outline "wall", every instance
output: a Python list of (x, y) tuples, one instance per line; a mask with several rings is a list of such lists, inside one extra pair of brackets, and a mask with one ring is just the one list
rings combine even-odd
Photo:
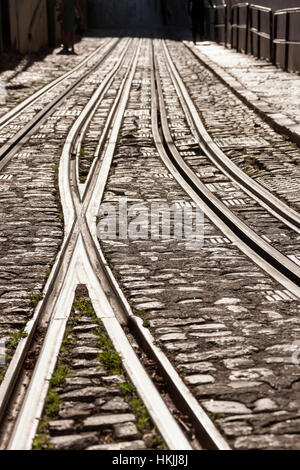
[[(293, 8), (300, 7), (300, 0), (257, 0), (248, 3), (254, 3), (252, 4), (268, 7), (273, 9), (273, 10), (289, 8)], [(244, 3), (239, 0), (227, 0), (226, 2), (227, 4)]]
[[(300, 8), (300, 0), (254, 0), (249, 2), (249, 3), (270, 8), (274, 11), (279, 9), (294, 8)], [(298, 45), (291, 45), (289, 49), (289, 71), (300, 71), (300, 44)], [(300, 31), (299, 27), (300, 19), (300, 13), (296, 14), (293, 14), (291, 18), (290, 33), (290, 40), (300, 41)], [(276, 63), (282, 67), (284, 63), (284, 45), (277, 45)], [(285, 17), (280, 15), (278, 23), (278, 38), (285, 38)], [(269, 57), (269, 48), (268, 41), (262, 38), (262, 57)], [(262, 15), (262, 22), (261, 22), (263, 31), (268, 32), (268, 24), (267, 15)], [(229, 6), (241, 2), (238, 0), (226, 0)], [(256, 42), (254, 39), (254, 51), (256, 51)]]
[(185, 12), (185, 8), (186, 0), (88, 0), (88, 6), (89, 10), (88, 19), (88, 23), (91, 28), (109, 28), (120, 27), (124, 28), (132, 26), (142, 26), (161, 27), (163, 22), (162, 8), (164, 3), (168, 24), (187, 26), (187, 18)]
[[(10, 16), (11, 38), (11, 46), (21, 53), (32, 52), (36, 52), (43, 46), (48, 45), (48, 36), (47, 15), (46, 0), (10, 0)], [(31, 22), (35, 11), (35, 21)], [(31, 37), (28, 35), (31, 31)]]
[(91, 28), (109, 28), (120, 27), (124, 28), (132, 26), (137, 26), (142, 25), (156, 21), (157, 7), (159, 0), (112, 0), (108, 1), (104, 0), (88, 0), (88, 23)]

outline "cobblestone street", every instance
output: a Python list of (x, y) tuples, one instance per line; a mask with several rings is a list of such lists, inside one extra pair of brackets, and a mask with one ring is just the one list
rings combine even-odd
[(196, 45), (183, 37), (150, 32), (135, 35), (114, 30), (87, 35), (76, 44), (77, 55), (60, 55), (57, 48), (44, 54), (10, 58), (9, 66), (1, 65), (0, 80), (6, 87), (6, 103), (0, 106), (0, 449), (110, 450), (221, 449), (300, 449), (300, 319), (299, 315), (300, 233), (300, 112), (300, 79), (298, 74), (285, 72), (267, 62), (205, 41)]

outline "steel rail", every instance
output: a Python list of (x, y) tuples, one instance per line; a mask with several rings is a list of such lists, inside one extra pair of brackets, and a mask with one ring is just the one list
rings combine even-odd
[[(281, 212), (285, 209), (287, 213), (291, 214), (296, 217), (300, 223), (300, 215), (281, 201), (268, 191), (261, 187), (265, 197), (270, 197), (271, 201), (270, 205), (267, 204), (267, 200), (261, 200), (256, 194), (251, 191), (251, 186), (261, 186), (242, 172), (217, 146), (210, 137), (205, 128), (199, 116), (199, 114), (180, 76), (170, 58), (166, 45), (164, 44), (165, 51), (167, 55), (168, 63), (172, 73), (173, 81), (175, 87), (177, 91), (188, 121), (195, 137), (204, 153), (212, 162), (216, 166), (231, 180), (238, 183), (242, 190), (263, 207), (271, 214), (297, 233), (300, 233), (299, 226), (291, 223), (289, 219), (283, 217)], [(288, 265), (288, 270), (294, 270), (295, 264), (285, 257), (287, 261), (283, 263)], [(239, 178), (241, 173), (247, 182), (247, 188), (242, 184)], [(299, 278), (300, 273), (297, 266), (295, 273), (295, 279), (298, 284)], [(276, 210), (276, 202), (279, 209), (279, 214)], [(230, 162), (230, 173), (227, 169)], [(236, 169), (237, 178), (235, 178), (235, 171)], [(284, 261), (281, 257), (280, 264)], [(224, 212), (226, 206), (221, 210)]]
[(250, 8), (264, 12), (268, 13), (273, 10), (272, 9), (267, 7), (265, 7), (258, 5), (254, 4), (250, 4)]
[[(35, 103), (40, 97), (53, 88), (59, 83), (68, 78), (75, 72), (81, 68), (97, 55), (103, 48), (105, 46), (101, 45), (92, 53), (75, 67), (50, 83), (36, 92), (3, 116), (0, 119), (0, 130), (6, 125), (13, 119), (19, 115), (27, 107)], [(114, 40), (111, 40), (110, 43), (114, 43)]]
[[(259, 184), (247, 175), (223, 153), (210, 137), (203, 124), (196, 108), (175, 66), (172, 61), (165, 43), (163, 43), (164, 49), (167, 59), (173, 82), (176, 89), (188, 121), (195, 137), (204, 153), (212, 162), (218, 168), (232, 181), (238, 183), (242, 190), (257, 202), (271, 214), (290, 228), (297, 233), (300, 233), (300, 215)], [(263, 196), (257, 194), (259, 190)], [(284, 217), (284, 210), (288, 216)], [(268, 204), (268, 197), (271, 202)]]
[[(21, 339), (8, 368), (0, 388), (0, 423), (3, 418), (12, 395), (14, 388), (16, 384), (31, 343), (33, 341), (35, 333), (45, 314), (47, 304), (49, 312), (53, 309), (54, 298), (52, 294), (57, 292), (57, 284), (56, 280), (62, 280), (66, 273), (64, 266), (67, 266), (70, 261), (71, 252), (69, 247), (72, 245), (72, 235), (75, 223), (74, 221), (75, 213), (72, 198), (68, 198), (64, 208), (64, 214), (66, 226), (64, 241), (55, 261), (51, 274), (48, 279), (43, 292), (44, 301), (39, 303), (32, 318), (27, 324), (24, 331), (26, 338)], [(90, 109), (91, 105), (95, 100), (94, 97), (100, 95), (107, 87), (107, 83), (110, 83), (111, 78), (123, 62), (124, 56), (129, 46), (129, 41), (112, 72), (106, 77), (85, 108)], [(59, 173), (63, 175), (60, 182), (60, 188), (62, 200), (66, 200), (67, 196), (64, 193), (64, 180), (67, 173), (68, 161), (66, 167)], [(72, 128), (65, 144), (64, 149), (69, 148), (69, 139), (73, 137), (71, 136)], [(46, 324), (46, 320), (42, 321)]]
[[(147, 374), (129, 343), (114, 312), (111, 289), (107, 284), (107, 276), (101, 265), (97, 262), (98, 258), (97, 251), (81, 206), (74, 201), (74, 205), (76, 213), (72, 234), (75, 238), (70, 261), (66, 269), (65, 277), (58, 293), (43, 347), (37, 363), (20, 413), (7, 449), (30, 449), (42, 411), (49, 384), (49, 380), (53, 372), (73, 300), (76, 284), (86, 284), (97, 316), (101, 319), (116, 349), (121, 355), (126, 370), (163, 438), (170, 449), (180, 449), (187, 450), (191, 447)], [(126, 74), (126, 78), (117, 108), (110, 139), (112, 144), (107, 147), (109, 153), (116, 144), (115, 137), (119, 131), (127, 102), (131, 85), (140, 51), (139, 43)], [(67, 180), (72, 178), (73, 171), (71, 163), (67, 168), (67, 172), (64, 182), (66, 186), (64, 193), (70, 192), (70, 198), (78, 199), (75, 189)], [(99, 178), (103, 179), (103, 174), (99, 172)], [(79, 128), (83, 123), (78, 121)], [(71, 159), (71, 154), (69, 154), (69, 164)], [(65, 207), (67, 201), (62, 201)]]
[[(177, 151), (177, 156), (176, 160), (180, 161), (180, 165), (188, 175), (193, 177), (193, 184), (197, 185), (206, 201), (211, 201), (212, 207), (214, 207), (219, 215), (223, 219), (232, 226), (237, 228), (237, 233), (248, 240), (268, 262), (290, 279), (298, 286), (300, 285), (300, 268), (296, 264), (265, 241), (236, 216), (216, 197), (211, 193), (184, 161)], [(172, 79), (186, 116), (195, 137), (200, 145), (205, 140), (209, 142), (211, 140), (201, 121), (198, 113), (171, 59), (170, 55), (164, 42), (163, 47), (170, 75)], [(207, 156), (214, 162), (212, 153), (208, 153), (207, 148), (202, 148)], [(173, 141), (167, 127), (165, 132), (168, 133), (168, 140)], [(208, 149), (211, 151), (213, 146)], [(217, 149), (219, 148), (214, 144)]]
[[(83, 195), (79, 184), (78, 171), (78, 145), (80, 142), (87, 123), (92, 119), (105, 94), (108, 90), (114, 79), (116, 72), (123, 66), (126, 53), (127, 53), (132, 40), (127, 45), (123, 51), (117, 63), (105, 78), (98, 89), (94, 94), (77, 120), (76, 120), (69, 133), (63, 148), (60, 168), (59, 171), (59, 186), (61, 189), (61, 199), (66, 202), (63, 207), (64, 214), (70, 214), (71, 211), (73, 216), (68, 215), (65, 219), (65, 237), (70, 232), (72, 225), (72, 221), (74, 217), (74, 204), (75, 198), (71, 196), (71, 192), (69, 188), (63, 193), (65, 186), (64, 182), (68, 167), (73, 161), (74, 151), (76, 151), (75, 164), (74, 171), (76, 176), (73, 178), (72, 183), (76, 196), (77, 206), (81, 204)], [(114, 113), (121, 96), (126, 75), (117, 95), (115, 102), (112, 108), (113, 112), (109, 114), (103, 133), (104, 140), (111, 123), (111, 117)], [(84, 187), (85, 189), (89, 183), (89, 177)], [(70, 155), (73, 157), (70, 164)]]
[[(98, 212), (99, 205), (102, 200), (106, 183), (115, 149), (118, 132), (117, 129), (110, 137), (107, 143), (101, 163), (101, 172), (96, 170), (92, 176), (98, 177), (98, 182), (93, 185), (92, 193), (88, 200), (88, 205), (86, 213), (87, 222), (94, 244), (97, 248), (98, 261), (105, 273), (109, 286), (108, 292), (114, 293), (116, 309), (119, 308), (119, 318), (126, 324), (137, 341), (145, 351), (154, 361), (169, 387), (170, 395), (180, 410), (189, 416), (197, 432), (197, 437), (202, 445), (209, 449), (227, 450), (231, 449), (211, 421), (198, 402), (193, 396), (161, 349), (155, 345), (155, 340), (147, 328), (143, 327), (143, 323), (141, 319), (134, 314), (127, 300), (119, 286), (106, 260), (98, 240), (97, 236), (95, 219)], [(151, 85), (153, 101), (152, 102), (152, 131), (155, 135), (159, 132), (155, 123), (155, 117), (157, 109), (157, 100), (155, 91), (154, 73), (152, 69)]]
[[(81, 84), (91, 72), (99, 67), (99, 66), (108, 56), (120, 41), (120, 38), (112, 41), (105, 49), (104, 55), (94, 64), (84, 72), (82, 76), (75, 80), (75, 82), (67, 87), (64, 91), (55, 98), (31, 119), (33, 120), (28, 123), (0, 148), (0, 172), (5, 165), (6, 165), (13, 155), (17, 146), (19, 143), (23, 144), (26, 138), (40, 126), (44, 119), (46, 119), (56, 108), (62, 102)], [(23, 109), (19, 114), (25, 110)], [(65, 79), (69, 77), (68, 75)], [(32, 104), (31, 102), (28, 106)]]
[[(67, 271), (66, 267), (69, 265), (72, 254), (72, 250), (70, 246), (74, 245), (75, 212), (72, 198), (67, 198), (68, 190), (64, 190), (66, 176), (68, 173), (68, 163), (61, 171), (62, 162), (60, 166), (60, 173), (62, 176), (60, 179), (60, 187), (61, 197), (63, 201), (67, 200), (67, 204), (64, 204), (64, 218), (66, 227), (64, 239), (62, 246), (58, 254), (50, 275), (43, 290), (43, 301), (39, 302), (33, 316), (26, 325), (24, 332), (26, 337), (21, 339), (7, 370), (3, 381), (0, 387), (0, 423), (3, 418), (20, 374), (31, 344), (38, 327), (42, 323), (46, 327), (48, 317), (47, 313), (53, 310), (55, 302), (55, 296), (59, 290), (58, 286), (62, 283)], [(102, 83), (87, 104), (85, 109), (89, 108), (94, 96), (100, 94), (105, 88), (107, 83), (111, 77), (111, 72)], [(122, 54), (116, 65), (120, 66), (123, 62), (124, 55)], [(67, 142), (64, 147), (69, 146), (69, 140), (72, 130), (71, 128)], [(124, 51), (125, 54), (130, 43), (130, 40)], [(115, 73), (118, 68), (114, 68)]]
[(297, 7), (293, 8), (289, 8), (277, 10), (273, 13), (276, 15), (283, 15), (287, 13), (296, 13), (300, 12), (300, 7)]
[(76, 133), (76, 137), (74, 136), (75, 142), (73, 146), (63, 150), (67, 152), (71, 152), (76, 155), (75, 172), (75, 176), (74, 181), (78, 189), (78, 195), (82, 203), (86, 197), (86, 193), (89, 186), (91, 178), (94, 173), (94, 168), (97, 163), (101, 149), (102, 149), (114, 116), (116, 112), (116, 108), (122, 95), (122, 91), (126, 74), (119, 89), (114, 102), (108, 115), (95, 151), (93, 160), (86, 178), (85, 183), (81, 184), (79, 180), (80, 150), (87, 130), (103, 98), (109, 89), (114, 79), (115, 72), (124, 65), (125, 56), (130, 44), (127, 47), (120, 56), (120, 62), (114, 67), (110, 73), (102, 83), (101, 87), (90, 102), (89, 105), (80, 116), (81, 125), (78, 125)]
[[(246, 174), (226, 156), (224, 152), (216, 145), (207, 132), (192, 101), (188, 96), (189, 95), (184, 84), (182, 82), (182, 89), (185, 89), (184, 95), (191, 104), (191, 107), (196, 110), (192, 117), (195, 128), (199, 134), (200, 144), (201, 148), (206, 151), (209, 159), (229, 178), (233, 181), (237, 182), (250, 197), (257, 201), (260, 205), (266, 209), (274, 216), (298, 233), (300, 233), (300, 217), (298, 212), (291, 208)], [(184, 41), (184, 44), (191, 53), (206, 67), (210, 70), (220, 79), (220, 77), (200, 58), (196, 54)], [(174, 66), (176, 76), (179, 76), (178, 72)]]
[[(257, 264), (298, 298), (300, 298), (300, 289), (299, 285), (300, 273), (299, 267), (294, 263), (276, 250), (236, 217), (229, 209), (210, 192), (184, 161), (177, 150), (172, 138), (169, 130), (161, 85), (159, 80), (158, 69), (156, 64), (156, 76), (161, 118), (163, 137), (163, 142), (171, 164), (168, 169), (176, 169), (173, 175), (178, 178), (178, 171), (185, 182), (185, 189), (192, 189), (192, 194), (198, 194), (196, 203), (199, 205), (199, 195), (201, 199), (200, 206), (211, 220), (249, 257)], [(162, 42), (162, 45), (170, 72), (173, 72), (171, 58), (168, 59), (166, 46)], [(177, 85), (176, 89), (179, 94), (181, 90)], [(190, 113), (194, 113), (194, 109), (190, 109)]]

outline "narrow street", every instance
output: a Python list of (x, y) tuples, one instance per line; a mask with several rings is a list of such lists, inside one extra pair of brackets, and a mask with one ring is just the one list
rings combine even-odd
[(107, 450), (300, 449), (299, 383), (300, 331), (299, 305), (300, 245), (300, 149), (300, 75), (283, 71), (266, 61), (237, 53), (213, 42), (193, 43), (182, 30), (148, 30), (141, 32), (116, 31), (87, 34), (76, 46), (77, 55), (60, 56), (57, 49), (32, 61), (27, 56), (0, 74), (0, 81), (6, 83), (6, 102), (0, 108), (0, 449)]

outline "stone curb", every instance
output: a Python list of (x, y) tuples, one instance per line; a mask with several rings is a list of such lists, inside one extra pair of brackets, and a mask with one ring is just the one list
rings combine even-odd
[(265, 101), (258, 97), (255, 93), (248, 90), (236, 79), (223, 68), (205, 54), (201, 52), (193, 45), (188, 42), (190, 41), (182, 41), (196, 57), (219, 79), (227, 86), (231, 89), (232, 92), (246, 104), (249, 108), (253, 110), (266, 122), (278, 132), (289, 137), (294, 142), (300, 145), (300, 124), (297, 124), (284, 114), (276, 113), (270, 109), (269, 104)]

